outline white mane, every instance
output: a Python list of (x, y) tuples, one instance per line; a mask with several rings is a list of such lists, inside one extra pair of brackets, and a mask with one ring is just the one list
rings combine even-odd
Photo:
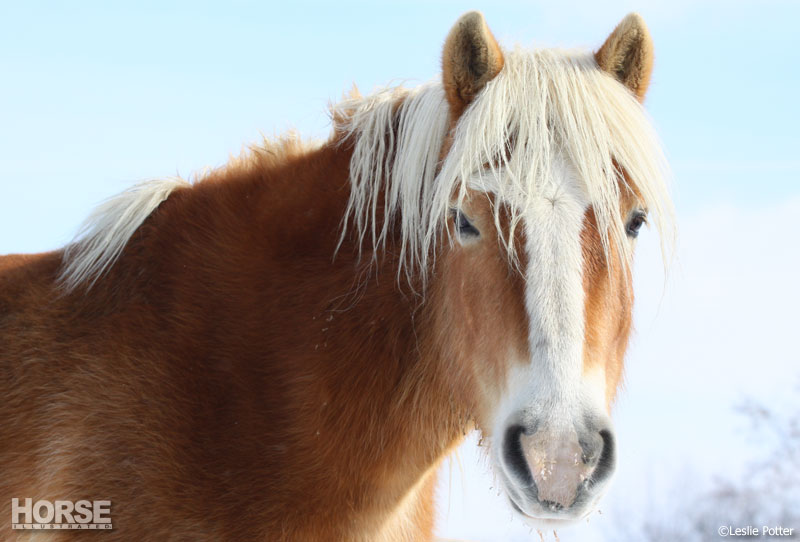
[[(629, 175), (661, 236), (664, 254), (672, 240), (672, 209), (666, 182), (668, 170), (660, 145), (642, 107), (623, 86), (599, 69), (592, 55), (545, 50), (529, 52), (518, 49), (505, 54), (505, 66), (466, 110), (454, 130), (452, 146), (443, 163), (438, 162), (448, 128), (448, 105), (440, 82), (431, 82), (413, 89), (387, 88), (367, 97), (346, 100), (333, 108), (338, 130), (344, 130), (356, 142), (349, 169), (352, 189), (343, 224), (342, 240), (351, 219), (361, 247), (367, 237), (375, 253), (384, 248), (392, 221), (399, 216), (401, 227), (401, 270), (410, 276), (417, 269), (424, 280), (430, 257), (452, 207), (461, 203), (469, 187), (493, 193), (512, 210), (512, 234), (504, 241), (513, 257), (513, 230), (544, 184), (551, 179), (551, 167), (559, 156), (566, 157), (585, 183), (598, 223), (606, 250), (614, 242), (624, 256), (630, 254), (618, 206), (620, 174), (614, 162)], [(100, 205), (84, 223), (74, 241), (65, 249), (59, 283), (68, 291), (87, 281), (90, 286), (114, 263), (135, 231), (174, 189), (190, 184), (179, 178), (142, 183)], [(499, 226), (499, 205), (494, 214)]]
[(62, 267), (58, 281), (68, 293), (86, 281), (91, 286), (117, 259), (130, 238), (146, 219), (177, 187), (190, 185), (186, 180), (175, 178), (140, 183), (109, 199), (96, 208), (81, 226), (73, 242), (65, 248)]
[[(452, 147), (441, 165), (438, 160), (448, 127), (448, 105), (440, 82), (428, 83), (412, 90), (386, 89), (365, 98), (357, 98), (340, 103), (334, 111), (356, 143), (350, 166), (352, 190), (345, 221), (352, 220), (361, 244), (367, 236), (374, 250), (384, 247), (395, 216), (401, 220), (401, 263), (409, 277), (415, 269), (424, 275), (451, 208), (460, 204), (470, 187), (493, 193), (512, 210), (512, 235), (505, 241), (510, 254), (514, 256), (513, 230), (543, 186), (552, 178), (551, 169), (560, 155), (567, 159), (584, 182), (607, 250), (614, 242), (627, 263), (630, 251), (619, 209), (621, 170), (627, 172), (660, 235), (665, 255), (673, 239), (671, 202), (667, 188), (668, 168), (660, 144), (641, 105), (626, 88), (600, 69), (591, 54), (544, 50), (532, 52), (516, 49), (505, 54), (505, 66), (466, 110), (455, 128)], [(499, 226), (499, 204), (494, 217)], [(378, 224), (379, 213), (387, 218)]]

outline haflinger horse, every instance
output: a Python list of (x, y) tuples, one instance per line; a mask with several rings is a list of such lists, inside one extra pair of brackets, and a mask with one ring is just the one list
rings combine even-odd
[[(648, 220), (668, 239), (672, 228), (666, 161), (641, 104), (652, 69), (652, 42), (641, 17), (629, 14), (596, 53), (500, 48), (479, 12), (460, 17), (444, 42), (442, 78), (412, 89), (388, 88), (362, 98), (357, 92), (332, 107), (333, 134), (327, 142), (311, 145), (290, 137), (254, 147), (240, 158), (194, 182), (163, 180), (142, 184), (102, 204), (64, 251), (0, 258), (0, 537), (26, 539), (46, 532), (11, 530), (11, 500), (109, 500), (112, 540), (429, 540), (433, 536), (436, 471), (443, 460), (474, 427), (482, 433), (494, 471), (511, 507), (524, 520), (558, 525), (587, 517), (606, 490), (615, 468), (615, 437), (608, 413), (620, 380), (632, 315), (631, 255), (638, 230)], [(83, 536), (75, 530), (49, 530), (53, 539)]]

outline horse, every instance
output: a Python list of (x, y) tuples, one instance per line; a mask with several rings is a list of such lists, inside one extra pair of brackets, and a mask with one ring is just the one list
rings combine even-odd
[[(414, 88), (389, 87), (363, 97), (356, 91), (331, 107), (332, 133), (326, 142), (306, 143), (294, 135), (262, 142), (194, 182), (168, 178), (137, 185), (100, 205), (66, 248), (46, 253), (0, 258), (0, 532), (4, 538), (46, 535), (38, 530), (12, 530), (25, 500), (108, 501), (113, 525), (106, 539), (369, 541), (432, 540), (437, 467), (470, 431), (480, 430), (494, 472), (515, 514), (532, 524), (560, 525), (586, 518), (607, 490), (616, 464), (616, 439), (610, 417), (632, 325), (632, 258), (636, 237), (645, 222), (655, 225), (667, 245), (672, 227), (667, 161), (642, 104), (652, 71), (652, 39), (640, 15), (627, 15), (596, 52), (500, 47), (480, 12), (468, 12), (455, 23), (443, 44), (441, 77)], [(47, 530), (53, 540), (78, 538), (76, 529)]]

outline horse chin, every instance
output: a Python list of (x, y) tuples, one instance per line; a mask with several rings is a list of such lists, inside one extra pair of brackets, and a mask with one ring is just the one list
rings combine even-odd
[(580, 524), (596, 511), (596, 507), (592, 506), (573, 516), (567, 515), (558, 515), (545, 511), (537, 512), (533, 515), (525, 512), (514, 502), (513, 498), (509, 495), (508, 497), (509, 503), (516, 516), (523, 520), (526, 524), (537, 530), (555, 530), (565, 528), (569, 528)]
[(581, 519), (545, 519), (528, 516), (523, 513), (517, 513), (526, 524), (535, 529), (542, 531), (556, 530), (573, 527), (577, 525), (581, 524)]
[[(532, 527), (539, 530), (551, 530), (571, 527), (582, 523), (597, 512), (599, 502), (606, 491), (602, 488), (592, 496), (584, 494), (584, 501), (567, 510), (548, 510), (542, 503), (524, 502), (528, 499), (519, 496), (520, 492), (525, 490), (516, 486), (505, 477), (501, 476), (501, 483), (504, 487), (504, 492), (515, 515)], [(518, 503), (515, 495), (522, 500), (524, 504)]]

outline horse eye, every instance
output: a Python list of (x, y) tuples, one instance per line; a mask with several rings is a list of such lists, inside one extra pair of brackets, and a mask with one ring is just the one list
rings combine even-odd
[(455, 226), (459, 236), (466, 238), (475, 238), (480, 236), (480, 232), (461, 211), (453, 210)]
[(629, 237), (633, 238), (637, 237), (642, 226), (647, 222), (646, 217), (646, 213), (640, 210), (635, 212), (629, 221), (626, 227), (626, 232)]

